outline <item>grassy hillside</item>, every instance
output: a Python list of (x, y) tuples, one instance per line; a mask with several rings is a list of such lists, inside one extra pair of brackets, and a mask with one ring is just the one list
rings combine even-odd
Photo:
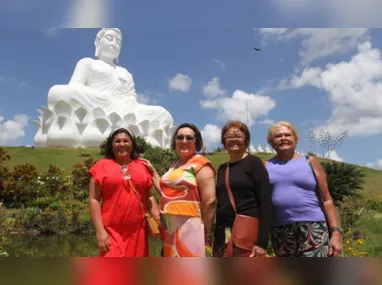
[(16, 147), (4, 147), (2, 148), (11, 155), (11, 159), (5, 162), (5, 165), (12, 168), (16, 165), (21, 164), (28, 163), (36, 165), (37, 169), (42, 172), (48, 170), (49, 165), (54, 165), (62, 169), (67, 171), (71, 170), (72, 166), (77, 163), (81, 163), (87, 159), (87, 157), (80, 157), (81, 153), (88, 153), (92, 155), (93, 159), (97, 160), (102, 157), (99, 153), (99, 149), (74, 149), (52, 148), (38, 148)]
[[(91, 154), (94, 160), (96, 160), (102, 157), (100, 154), (98, 149), (73, 149), (51, 148), (37, 148), (15, 147), (2, 147), (11, 155), (11, 159), (5, 163), (9, 168), (19, 164), (27, 163), (35, 164), (39, 171), (46, 171), (51, 164), (59, 167), (62, 169), (69, 171), (74, 164), (82, 162), (87, 159), (79, 155), (86, 153)], [(366, 180), (364, 187), (365, 191), (364, 195), (382, 195), (382, 171), (360, 166), (356, 166), (361, 168), (365, 172)], [(215, 167), (217, 167), (228, 160), (228, 155), (220, 154), (208, 156), (208, 157)], [(272, 154), (257, 154), (262, 160), (266, 160), (272, 157)]]

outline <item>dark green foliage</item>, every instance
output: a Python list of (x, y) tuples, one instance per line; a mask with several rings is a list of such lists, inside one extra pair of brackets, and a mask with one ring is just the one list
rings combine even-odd
[(325, 162), (322, 164), (327, 176), (328, 186), (332, 197), (335, 202), (340, 202), (344, 201), (345, 197), (350, 196), (359, 196), (359, 191), (363, 189), (363, 187), (365, 180), (365, 176), (364, 172), (360, 169), (353, 165), (337, 162), (331, 161), (333, 162)]
[(313, 157), (317, 157), (317, 156), (314, 152), (308, 152), (307, 156), (308, 155)]
[(139, 149), (140, 154), (144, 154), (147, 149), (151, 147), (144, 139), (143, 137), (138, 136), (136, 139), (137, 144)]
[(105, 155), (106, 151), (107, 139), (105, 139), (100, 145), (100, 147), (99, 145), (100, 153), (101, 155)]
[(163, 149), (159, 147), (153, 147), (149, 145), (144, 154), (144, 158), (150, 161), (160, 176), (167, 172), (172, 162), (174, 162), (177, 158), (175, 151), (167, 149)]
[(222, 152), (223, 149), (221, 147), (217, 147), (214, 151), (214, 153), (217, 153)]

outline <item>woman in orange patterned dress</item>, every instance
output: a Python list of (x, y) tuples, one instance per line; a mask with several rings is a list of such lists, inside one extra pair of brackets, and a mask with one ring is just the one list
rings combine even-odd
[(203, 156), (195, 153), (201, 150), (203, 143), (200, 131), (192, 124), (184, 123), (177, 128), (172, 138), (171, 148), (177, 151), (179, 159), (172, 163), (168, 171), (160, 178), (158, 174), (152, 166), (149, 161), (145, 161), (148, 169), (153, 178), (153, 185), (161, 195), (161, 200), (160, 205), (162, 217), (162, 223), (164, 227), (164, 238), (163, 257), (205, 257), (205, 245), (211, 246), (212, 240), (212, 228), (215, 211), (215, 205), (216, 201), (214, 176), (216, 172), (209, 160)]

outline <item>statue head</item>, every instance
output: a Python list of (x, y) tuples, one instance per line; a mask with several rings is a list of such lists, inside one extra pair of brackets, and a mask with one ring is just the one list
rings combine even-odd
[(97, 34), (95, 41), (95, 49), (96, 47), (95, 55), (98, 59), (99, 57), (101, 52), (108, 55), (109, 57), (113, 57), (118, 63), (118, 59), (120, 52), (122, 39), (122, 35), (121, 31), (117, 28), (102, 28)]

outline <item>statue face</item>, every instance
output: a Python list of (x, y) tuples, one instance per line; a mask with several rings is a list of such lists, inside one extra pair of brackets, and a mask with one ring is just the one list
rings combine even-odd
[(122, 39), (120, 34), (117, 32), (113, 30), (107, 30), (103, 37), (101, 39), (99, 45), (99, 54), (105, 57), (115, 59), (119, 56), (121, 47), (121, 43)]

